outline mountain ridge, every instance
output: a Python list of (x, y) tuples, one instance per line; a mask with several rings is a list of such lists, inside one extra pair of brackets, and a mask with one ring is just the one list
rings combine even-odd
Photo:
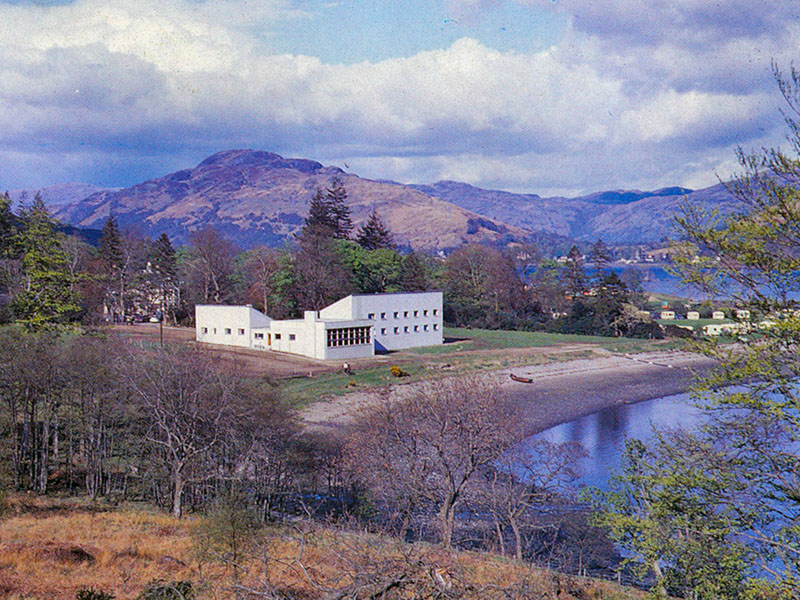
[[(400, 246), (429, 251), (450, 249), (469, 242), (504, 245), (542, 235), (588, 242), (601, 238), (608, 243), (645, 243), (658, 241), (671, 234), (674, 215), (684, 202), (730, 214), (739, 208), (722, 184), (699, 190), (675, 186), (648, 191), (619, 189), (597, 192), (573, 198), (548, 197), (479, 188), (466, 183), (444, 180), (429, 184), (404, 184), (384, 179), (374, 180), (360, 177), (338, 167), (303, 158), (288, 158), (262, 150), (225, 150), (209, 156), (196, 165), (122, 189), (84, 186), (91, 194), (77, 200), (82, 184), (68, 184), (72, 197), (51, 204), (55, 217), (77, 227), (99, 228), (110, 214), (114, 214), (121, 226), (138, 228), (152, 237), (166, 232), (177, 244), (186, 242), (190, 233), (210, 225), (244, 248), (259, 244), (278, 246), (290, 239), (302, 226), (311, 198), (317, 189), (325, 189), (335, 176), (342, 180), (348, 192), (348, 201), (356, 227), (375, 209), (393, 232)], [(43, 191), (50, 198), (58, 191), (59, 185)]]

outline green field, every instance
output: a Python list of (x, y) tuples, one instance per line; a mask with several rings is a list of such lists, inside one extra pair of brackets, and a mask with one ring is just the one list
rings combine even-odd
[[(373, 366), (358, 368), (349, 374), (339, 372), (323, 374), (312, 377), (298, 377), (281, 380), (280, 385), (285, 399), (294, 406), (300, 406), (329, 397), (355, 391), (446, 376), (461, 373), (570, 360), (598, 356), (604, 351), (619, 353), (634, 353), (682, 347), (682, 342), (558, 334), (535, 332), (450, 328), (444, 328), (445, 344), (390, 353), (382, 356), (380, 362)], [(407, 373), (408, 377), (394, 377), (389, 371), (394, 364)], [(527, 347), (532, 352), (524, 352)]]

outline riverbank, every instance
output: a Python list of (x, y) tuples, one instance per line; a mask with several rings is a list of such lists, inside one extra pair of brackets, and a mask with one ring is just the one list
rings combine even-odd
[[(698, 374), (702, 374), (714, 364), (712, 360), (697, 354), (675, 351), (664, 351), (629, 355), (608, 353), (604, 356), (553, 363), (503, 369), (487, 372), (483, 376), (496, 378), (503, 392), (518, 409), (522, 433), (529, 435), (615, 405), (628, 404), (686, 392)], [(307, 428), (314, 430), (335, 429), (352, 423), (357, 416), (367, 410), (375, 398), (374, 390), (352, 393), (308, 405), (300, 414)], [(510, 380), (510, 373), (532, 379), (531, 383), (522, 383)]]

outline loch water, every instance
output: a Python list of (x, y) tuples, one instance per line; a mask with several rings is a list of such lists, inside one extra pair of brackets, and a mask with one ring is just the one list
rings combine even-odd
[(694, 404), (688, 394), (679, 394), (637, 403), (614, 406), (543, 431), (523, 441), (522, 445), (529, 444), (536, 440), (545, 440), (553, 443), (578, 442), (588, 455), (580, 461), (579, 467), (582, 474), (577, 484), (605, 488), (610, 476), (618, 470), (626, 440), (632, 438), (646, 441), (653, 438), (654, 428), (661, 430), (680, 427), (691, 428), (700, 424), (705, 416)]

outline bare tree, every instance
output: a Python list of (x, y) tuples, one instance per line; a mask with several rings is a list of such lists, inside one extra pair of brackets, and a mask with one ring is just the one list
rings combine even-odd
[(510, 449), (481, 472), (479, 484), (473, 487), (471, 499), (481, 511), (485, 511), (492, 516), (499, 550), (505, 556), (505, 529), (510, 527), (513, 537), (515, 558), (522, 561), (526, 532), (537, 531), (558, 527), (558, 520), (541, 518), (542, 514), (562, 503), (574, 493), (570, 485), (577, 477), (576, 464), (583, 452), (579, 445), (571, 443), (555, 444), (544, 441), (533, 441)]
[(270, 301), (276, 290), (275, 277), (280, 269), (280, 253), (274, 249), (263, 246), (259, 246), (247, 252), (245, 256), (244, 269), (249, 283), (248, 292), (248, 301), (261, 304), (264, 313), (269, 314), (270, 308)]
[(186, 265), (188, 278), (197, 288), (191, 296), (198, 302), (218, 304), (226, 300), (231, 292), (231, 276), (233, 272), (233, 262), (237, 252), (236, 246), (231, 242), (223, 238), (214, 228), (208, 227), (191, 234), (189, 239), (191, 246), (191, 256)]
[(179, 518), (183, 511), (183, 497), (186, 484), (192, 480), (193, 468), (201, 479), (220, 474), (223, 464), (238, 466), (243, 459), (234, 446), (238, 441), (235, 437), (256, 430), (262, 400), (235, 375), (235, 371), (227, 365), (220, 368), (219, 361), (204, 352), (167, 346), (162, 349), (141, 352), (128, 357), (125, 367), (125, 375), (133, 400), (147, 424), (145, 440), (158, 449), (169, 471), (173, 514)]
[(387, 395), (360, 424), (351, 447), (351, 463), (359, 478), (378, 500), (396, 508), (401, 516), (403, 528), (407, 528), (413, 512), (422, 505), (427, 504), (435, 509), (441, 541), (446, 548), (452, 545), (456, 511), (463, 499), (467, 488), (477, 476), (479, 470), (500, 457), (506, 445), (512, 439), (515, 421), (509, 406), (497, 393), (498, 385), (489, 379), (475, 376), (424, 383), (400, 398), (393, 399)]

